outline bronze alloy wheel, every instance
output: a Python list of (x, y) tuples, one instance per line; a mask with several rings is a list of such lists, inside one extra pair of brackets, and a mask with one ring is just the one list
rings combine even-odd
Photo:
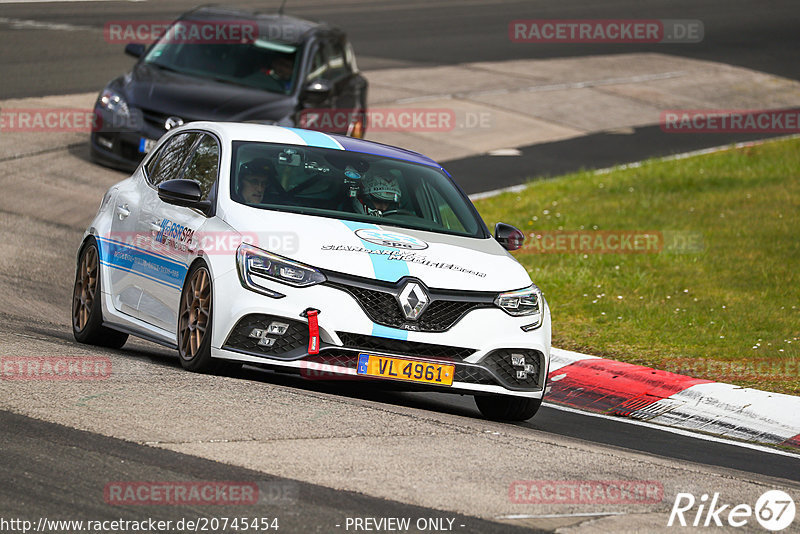
[(123, 346), (128, 338), (128, 334), (103, 325), (101, 295), (102, 297), (100, 257), (96, 240), (91, 236), (84, 245), (79, 257), (76, 272), (71, 311), (72, 319), (73, 334), (77, 342), (113, 348), (119, 348)]
[(206, 267), (198, 267), (193, 273), (182, 294), (179, 315), (178, 333), (179, 350), (181, 358), (188, 361), (194, 360), (202, 350), (206, 334), (211, 322), (211, 307), (212, 303), (211, 282), (209, 272)]
[(76, 331), (81, 332), (85, 329), (90, 320), (98, 287), (98, 256), (96, 247), (92, 246), (87, 246), (81, 258), (76, 277), (73, 296), (72, 316), (73, 326)]

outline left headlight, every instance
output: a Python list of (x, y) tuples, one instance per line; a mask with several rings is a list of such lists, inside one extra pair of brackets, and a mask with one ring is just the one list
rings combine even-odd
[(325, 282), (326, 278), (324, 274), (312, 267), (270, 253), (248, 244), (241, 244), (237, 250), (237, 265), (239, 277), (243, 286), (254, 291), (276, 298), (285, 296), (263, 285), (263, 280), (269, 280), (296, 287), (305, 287)]
[(103, 108), (108, 110), (123, 117), (129, 117), (130, 114), (128, 105), (124, 98), (113, 90), (105, 89), (98, 100), (98, 104)]
[(532, 316), (535, 325), (539, 326), (543, 318), (544, 308), (543, 296), (541, 290), (534, 284), (525, 289), (503, 293), (497, 296), (493, 303), (512, 316)]

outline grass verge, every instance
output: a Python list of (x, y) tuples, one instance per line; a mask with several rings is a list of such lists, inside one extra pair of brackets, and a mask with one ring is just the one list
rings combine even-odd
[(703, 378), (791, 394), (800, 394), (800, 139), (789, 139), (678, 160), (645, 162), (640, 166), (603, 173), (583, 172), (533, 183), (521, 193), (508, 193), (475, 202), (490, 227), (500, 220), (516, 225), (528, 235), (525, 248), (514, 253), (546, 295), (552, 311), (554, 346)]

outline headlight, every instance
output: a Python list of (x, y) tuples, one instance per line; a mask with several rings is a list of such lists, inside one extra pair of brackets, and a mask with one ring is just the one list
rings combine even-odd
[(526, 289), (503, 293), (497, 296), (493, 303), (512, 316), (530, 316), (533, 320), (532, 327), (539, 327), (543, 318), (544, 304), (542, 293), (536, 285), (532, 285)]
[(101, 107), (121, 116), (125, 117), (129, 117), (129, 110), (127, 102), (117, 93), (109, 89), (105, 89), (99, 98), (98, 102)]
[(297, 287), (306, 287), (326, 281), (326, 277), (320, 272), (312, 267), (272, 254), (248, 244), (241, 244), (237, 250), (237, 264), (239, 276), (243, 286), (254, 291), (276, 298), (285, 296), (265, 286), (262, 282), (269, 280)]

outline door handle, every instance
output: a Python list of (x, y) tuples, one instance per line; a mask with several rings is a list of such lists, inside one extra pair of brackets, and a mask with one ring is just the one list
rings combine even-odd
[(150, 225), (151, 230), (156, 232), (156, 233), (161, 231), (162, 230), (162, 226), (160, 223), (156, 222), (151, 222)]
[(117, 206), (116, 211), (118, 214), (120, 220), (122, 220), (126, 218), (130, 215), (130, 211), (128, 208), (128, 204), (126, 203)]

